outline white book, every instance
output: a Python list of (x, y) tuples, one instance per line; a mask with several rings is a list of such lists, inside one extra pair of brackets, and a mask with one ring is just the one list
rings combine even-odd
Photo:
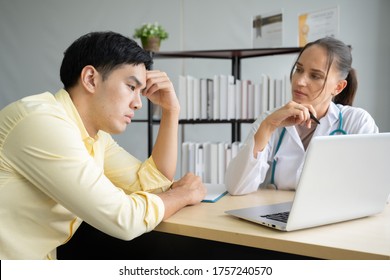
[(279, 107), (284, 103), (283, 90), (283, 80), (281, 79), (275, 79), (275, 107)]
[(226, 75), (220, 75), (219, 78), (219, 92), (220, 98), (219, 96), (220, 101), (219, 106), (220, 104), (220, 115), (219, 119), (224, 120), (228, 119), (227, 118), (227, 101), (228, 83), (228, 79)]
[(268, 96), (269, 106), (268, 104), (269, 110), (273, 110), (271, 109), (275, 108), (275, 82), (273, 78), (271, 77), (269, 77), (269, 81)]
[(226, 170), (232, 158), (232, 149), (231, 144), (227, 144), (225, 147), (225, 173), (226, 171)]
[(241, 119), (241, 113), (242, 91), (242, 85), (241, 80), (236, 80), (235, 85), (235, 119), (237, 119), (237, 120)]
[(217, 183), (222, 184), (224, 183), (225, 167), (225, 143), (223, 142), (219, 142), (218, 145), (218, 160), (217, 164), (218, 168), (218, 179)]
[(181, 156), (181, 176), (185, 176), (184, 175), (189, 172), (188, 163), (189, 157), (188, 159), (189, 149), (189, 144), (188, 142), (184, 142), (182, 143)]
[(212, 142), (210, 145), (210, 182), (206, 182), (209, 183), (213, 183), (217, 184), (218, 182), (218, 143)]
[(248, 84), (248, 103), (247, 118), (249, 119), (253, 119), (254, 117), (254, 84)]
[(179, 119), (183, 120), (187, 118), (187, 114), (186, 110), (187, 104), (187, 77), (183, 75), (179, 75), (179, 87), (178, 92), (177, 94), (180, 106), (180, 112)]
[(269, 84), (269, 80), (267, 75), (262, 74), (261, 77), (261, 98), (262, 96), (261, 103), (262, 107), (261, 108), (261, 113), (263, 113), (269, 110), (268, 103), (268, 96)]
[(194, 93), (193, 95), (194, 89), (194, 77), (190, 76), (187, 76), (187, 98), (186, 111), (187, 109), (187, 120), (192, 120), (194, 116), (193, 109), (193, 99)]
[[(233, 114), (233, 117), (229, 118), (229, 97), (230, 95), (233, 100), (232, 102), (234, 102), (234, 95), (235, 89), (234, 91), (235, 83), (235, 79), (233, 75), (228, 75), (227, 78), (227, 93), (226, 91), (227, 97), (227, 119), (234, 119), (234, 106), (232, 103), (231, 106), (233, 106), (233, 110), (231, 110)], [(231, 93), (233, 94), (230, 94)]]
[(207, 119), (207, 106), (208, 102), (207, 91), (207, 79), (203, 78), (201, 78), (200, 81), (200, 119)]
[(193, 142), (189, 142), (188, 151), (188, 172), (194, 173), (195, 174), (196, 159), (195, 152), (195, 143)]
[(213, 82), (213, 119), (215, 120), (219, 120), (220, 118), (220, 79), (219, 75), (214, 75)]
[(248, 117), (248, 86), (250, 83), (250, 81), (248, 80), (242, 80), (241, 100), (241, 119), (247, 119)]
[(214, 90), (214, 80), (212, 79), (207, 79), (207, 119), (213, 119), (213, 112), (214, 106), (213, 108), (214, 96), (213, 92)]
[(289, 75), (285, 75), (284, 78), (284, 101), (283, 105), (284, 104), (288, 103), (291, 99), (292, 97), (291, 86), (290, 77)]
[(256, 83), (254, 86), (254, 117), (255, 119), (259, 117), (261, 113), (261, 98), (262, 100), (261, 91), (261, 87), (259, 83)]
[(226, 194), (227, 194), (226, 186), (223, 184), (217, 184), (205, 183), (205, 186), (207, 190), (207, 193), (205, 197), (202, 201), (203, 202), (208, 202), (212, 203), (217, 201)]
[(235, 107), (236, 93), (235, 95), (236, 88), (235, 84), (228, 84), (228, 92), (227, 97), (228, 101), (227, 112), (227, 119), (230, 120), (235, 119), (236, 117), (235, 111), (236, 105)]
[(204, 156), (203, 145), (200, 143), (196, 143), (195, 146), (195, 175), (199, 176), (202, 180), (203, 182), (204, 180)]
[(203, 142), (203, 147), (204, 157), (203, 155), (204, 163), (204, 182), (211, 182), (211, 142), (206, 142), (204, 144)]
[(194, 120), (198, 120), (200, 119), (201, 109), (201, 98), (200, 83), (200, 79), (198, 78), (193, 78), (193, 118)]

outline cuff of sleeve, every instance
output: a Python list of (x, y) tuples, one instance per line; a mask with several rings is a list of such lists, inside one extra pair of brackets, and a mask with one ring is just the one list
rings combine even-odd
[[(256, 159), (253, 159), (256, 161), (267, 162), (268, 158), (268, 157), (270, 146), (267, 144), (263, 150), (258, 152), (256, 156)], [(253, 148), (252, 149), (253, 151)]]
[(267, 160), (269, 152), (270, 147), (269, 144), (266, 145), (262, 151), (258, 151), (255, 158), (253, 155), (254, 145), (255, 145), (254, 138), (250, 140), (252, 141), (248, 141), (248, 151), (249, 161), (254, 164), (261, 161), (267, 162)]
[(153, 230), (163, 219), (165, 212), (165, 206), (162, 200), (159, 196), (145, 192), (136, 192), (136, 194), (144, 197), (146, 202), (145, 216), (144, 220), (146, 227), (146, 231), (149, 232)]

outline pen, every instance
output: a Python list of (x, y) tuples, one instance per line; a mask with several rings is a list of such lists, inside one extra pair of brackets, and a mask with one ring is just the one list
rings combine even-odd
[(310, 117), (310, 118), (316, 122), (318, 124), (320, 124), (319, 120), (310, 112), (309, 111)]

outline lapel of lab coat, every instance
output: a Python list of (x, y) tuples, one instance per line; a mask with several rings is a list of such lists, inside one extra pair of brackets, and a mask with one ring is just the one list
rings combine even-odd
[(332, 102), (329, 107), (327, 114), (322, 118), (320, 119), (320, 123), (317, 127), (315, 132), (314, 133), (313, 137), (318, 136), (324, 135), (325, 136), (329, 135), (332, 131), (338, 127), (339, 123), (339, 114), (340, 110), (337, 106), (337, 105)]

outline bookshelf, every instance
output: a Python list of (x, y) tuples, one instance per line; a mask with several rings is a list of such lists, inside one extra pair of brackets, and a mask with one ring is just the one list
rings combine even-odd
[[(241, 79), (241, 60), (251, 58), (265, 56), (297, 53), (302, 49), (299, 47), (284, 47), (282, 48), (271, 48), (249, 49), (202, 50), (194, 51), (181, 51), (157, 52), (152, 54), (154, 59), (187, 58), (198, 58), (231, 60), (231, 72), (235, 79)], [(191, 124), (210, 123), (218, 124), (225, 123), (231, 125), (231, 142), (240, 141), (241, 139), (241, 123), (252, 123), (255, 119), (243, 119), (241, 120), (180, 120), (179, 124)], [(148, 126), (148, 152), (150, 156), (153, 146), (153, 125), (160, 122), (157, 120), (153, 120), (153, 112), (152, 103), (148, 101), (148, 116), (147, 120)]]

